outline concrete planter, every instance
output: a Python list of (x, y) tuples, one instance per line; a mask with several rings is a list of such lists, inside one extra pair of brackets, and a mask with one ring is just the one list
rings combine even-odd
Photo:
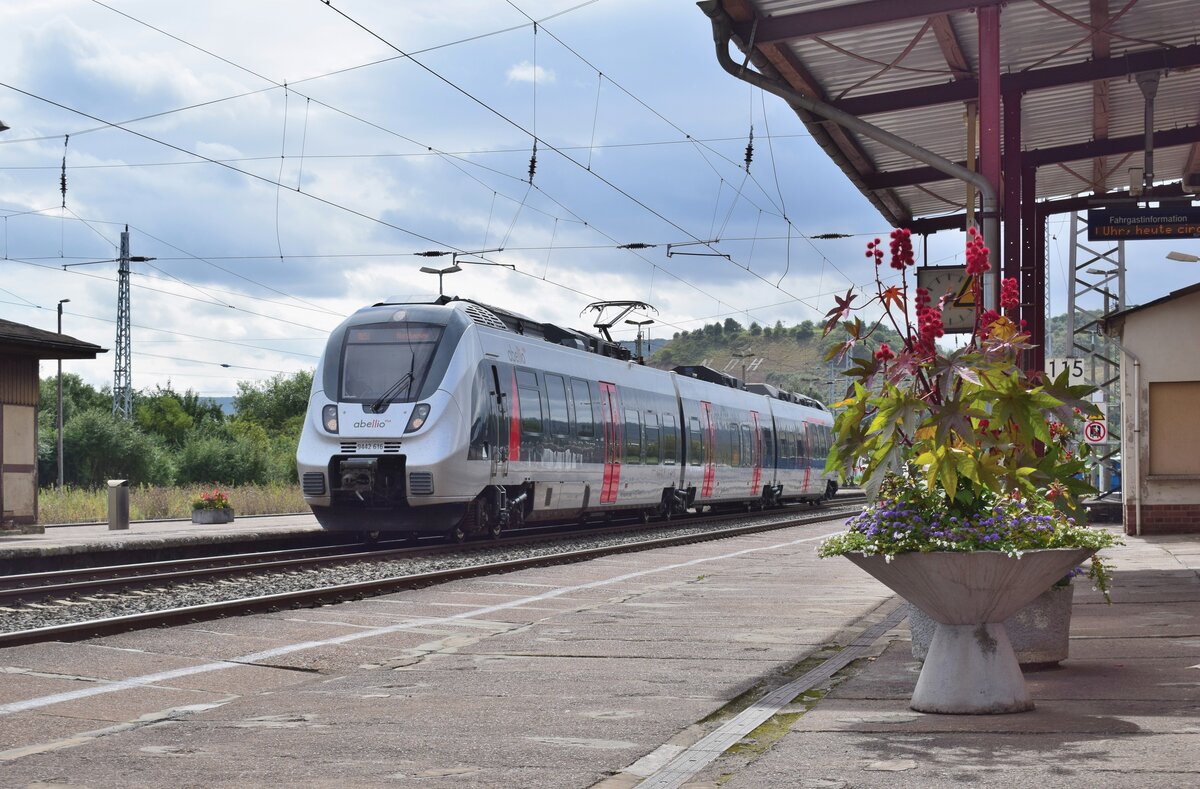
[(1095, 552), (1089, 549), (1049, 549), (1026, 551), (1018, 560), (993, 551), (908, 553), (889, 558), (848, 553), (846, 557), (938, 622), (909, 706), (920, 712), (958, 714), (990, 714), (1028, 711), (1034, 707), (1003, 622)]
[(220, 509), (196, 509), (192, 511), (192, 522), (198, 524), (220, 524), (232, 522), (234, 519), (234, 513), (232, 508), (224, 508)]
[[(1069, 657), (1069, 633), (1074, 589), (1073, 585), (1051, 587), (1004, 622), (1010, 642), (1023, 671), (1053, 667)], [(924, 661), (938, 623), (929, 617), (917, 607), (908, 603), (908, 617), (912, 638), (912, 654), (915, 659)]]

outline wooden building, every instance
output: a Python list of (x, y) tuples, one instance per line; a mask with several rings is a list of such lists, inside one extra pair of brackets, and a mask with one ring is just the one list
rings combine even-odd
[(41, 330), (30, 326), (0, 319), (0, 531), (39, 532), (37, 503), (38, 485), (37, 453), (38, 449), (37, 418), (39, 391), (39, 361), (43, 359), (93, 359), (105, 349), (69, 336)]

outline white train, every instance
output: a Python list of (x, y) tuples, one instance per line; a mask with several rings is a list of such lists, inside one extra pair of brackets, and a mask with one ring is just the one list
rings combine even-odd
[(830, 440), (831, 414), (816, 401), (757, 384), (745, 390), (736, 379), (705, 367), (685, 367), (669, 372), (637, 364), (626, 349), (589, 334), (541, 323), (471, 301), (444, 298), (433, 304), (378, 304), (359, 310), (333, 331), (317, 369), (296, 460), (304, 496), (324, 529), (369, 532), (445, 533), (460, 539), (479, 532), (498, 536), (507, 525), (542, 520), (584, 520), (618, 514), (667, 518), (694, 508), (777, 506), (789, 501), (817, 502), (836, 493), (836, 482), (823, 471)]

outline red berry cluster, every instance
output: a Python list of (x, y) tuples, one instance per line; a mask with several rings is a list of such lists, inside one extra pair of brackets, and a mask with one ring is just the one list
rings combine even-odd
[(1017, 308), (1020, 303), (1020, 296), (1016, 278), (1007, 278), (1003, 280), (1000, 299), (1002, 308), (1007, 310)]
[(892, 351), (887, 343), (881, 343), (880, 348), (874, 353), (874, 358), (885, 363), (895, 358), (895, 354)]
[(876, 266), (881, 264), (883, 257), (883, 253), (881, 247), (881, 239), (877, 238), (867, 244), (866, 257), (869, 258), (873, 258)]
[(894, 269), (901, 271), (907, 266), (915, 266), (911, 237), (911, 231), (907, 229), (894, 229), (890, 235), (891, 240), (889, 245), (891, 256), (890, 266)]
[(988, 261), (989, 251), (984, 244), (982, 236), (973, 227), (968, 230), (969, 236), (966, 247), (967, 275), (980, 275), (991, 269)]
[(992, 324), (1001, 317), (1000, 313), (989, 308), (980, 315), (979, 327), (977, 333), (982, 340), (989, 335)]
[(918, 327), (918, 335), (914, 344), (914, 350), (919, 356), (930, 357), (936, 352), (936, 339), (944, 336), (944, 327), (940, 310), (930, 305), (930, 298), (928, 290), (921, 288), (916, 288), (916, 312)]

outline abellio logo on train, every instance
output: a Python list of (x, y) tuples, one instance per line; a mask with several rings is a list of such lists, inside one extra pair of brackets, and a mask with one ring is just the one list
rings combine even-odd
[(376, 429), (383, 428), (391, 424), (392, 420), (390, 419), (382, 419), (374, 418), (369, 420), (361, 419), (353, 423), (353, 428), (366, 429)]

